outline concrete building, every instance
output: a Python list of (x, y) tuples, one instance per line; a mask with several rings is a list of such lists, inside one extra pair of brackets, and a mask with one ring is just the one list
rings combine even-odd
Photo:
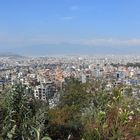
[(53, 97), (56, 92), (56, 87), (54, 83), (52, 82), (46, 82), (48, 83), (43, 83), (38, 86), (35, 87), (34, 91), (34, 95), (36, 99), (40, 99), (41, 100), (46, 101), (52, 97)]
[(4, 89), (4, 80), (0, 80), (0, 94)]

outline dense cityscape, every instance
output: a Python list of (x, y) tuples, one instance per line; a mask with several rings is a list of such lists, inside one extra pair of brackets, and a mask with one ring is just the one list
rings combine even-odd
[[(7, 95), (12, 98), (10, 107), (17, 104), (16, 109), (18, 108), (18, 104), (22, 108), (23, 104), (24, 104), (22, 100), (25, 100), (25, 107), (30, 108), (29, 102), (37, 104), (32, 106), (34, 107), (37, 114), (41, 111), (43, 118), (34, 118), (35, 114), (31, 117), (28, 113), (27, 115), (33, 122), (33, 120), (37, 122), (35, 126), (39, 129), (44, 128), (39, 132), (43, 136), (44, 130), (48, 135), (46, 140), (52, 139), (57, 140), (69, 139), (74, 140), (86, 139), (87, 140), (105, 139), (107, 140), (111, 138), (132, 139), (139, 140), (140, 124), (139, 125), (140, 105), (140, 56), (121, 56), (117, 55), (95, 56), (87, 56), (43, 57), (26, 57), (18, 55), (0, 56), (0, 84), (1, 102), (8, 100)], [(4, 129), (6, 120), (2, 121), (1, 119), (1, 125), (3, 131), (2, 136), (9, 138), (11, 137), (20, 139), (22, 131), (16, 136), (15, 132), (8, 132)], [(117, 117), (119, 126), (112, 121), (112, 124), (108, 124), (107, 119), (107, 114), (116, 109)], [(18, 127), (16, 124), (19, 121), (13, 115), (12, 119), (16, 121), (15, 125), (12, 122), (8, 122), (10, 126), (9, 131), (16, 131), (16, 126), (19, 129), (32, 129), (28, 125), (23, 128), (22, 123)], [(1, 109), (2, 119), (7, 113), (5, 112), (7, 104), (2, 104)], [(136, 126), (131, 126), (133, 130), (131, 130), (129, 125), (130, 132), (124, 132), (128, 129), (124, 128), (131, 123)], [(87, 122), (92, 121), (100, 126), (87, 126), (88, 125), (92, 125), (92, 122)], [(23, 117), (23, 113), (22, 115), (15, 111), (16, 115), (19, 117)], [(35, 139), (35, 134), (31, 137), (26, 134), (26, 136), (32, 139)], [(96, 134), (96, 127), (98, 128), (99, 134)], [(25, 95), (30, 99), (23, 99)], [(113, 132), (109, 129), (114, 129), (118, 129)], [(46, 112), (50, 118), (46, 117), (45, 114)], [(112, 112), (112, 118), (116, 114)], [(85, 119), (85, 123), (80, 119)], [(87, 121), (84, 117), (88, 117)], [(14, 98), (17, 99), (14, 103)], [(107, 134), (106, 129), (108, 129), (108, 134)], [(118, 130), (123, 128), (125, 130)], [(92, 116), (93, 111), (95, 114)], [(93, 119), (99, 119), (98, 121)], [(87, 127), (85, 129), (83, 125)], [(116, 134), (120, 132), (120, 135)], [(12, 108), (9, 113), (13, 110)], [(133, 122), (136, 121), (136, 124)], [(9, 105), (10, 101), (8, 101)], [(48, 125), (48, 127), (44, 126)]]
[[(109, 90), (114, 87), (118, 85), (124, 85), (129, 87), (133, 86), (133, 94), (139, 94), (139, 89), (135, 88), (140, 85), (140, 56), (114, 56), (116, 55), (108, 56), (97, 56), (93, 57), (89, 56), (78, 56), (56, 57), (32, 57), (14, 56), (0, 57), (0, 69), (1, 93), (7, 86), (13, 85), (17, 83), (21, 83), (34, 90), (34, 96), (38, 99), (47, 101), (47, 95), (52, 95), (52, 98), (56, 94), (59, 89), (62, 89), (65, 84), (66, 80), (72, 78), (78, 79), (82, 83), (86, 83), (87, 81), (91, 82), (93, 81), (100, 80), (105, 83), (105, 88)], [(42, 89), (40, 93), (38, 89)], [(43, 89), (45, 92), (43, 93)]]

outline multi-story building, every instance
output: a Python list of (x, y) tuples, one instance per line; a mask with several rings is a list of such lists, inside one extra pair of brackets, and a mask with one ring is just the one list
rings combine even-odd
[(52, 82), (46, 82), (48, 83), (43, 83), (38, 86), (35, 87), (34, 91), (34, 95), (36, 99), (38, 99), (46, 101), (52, 97), (53, 97), (56, 92), (56, 87), (54, 83)]

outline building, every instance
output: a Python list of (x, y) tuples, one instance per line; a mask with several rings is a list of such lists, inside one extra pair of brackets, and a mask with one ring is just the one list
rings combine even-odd
[(0, 94), (4, 89), (4, 80), (0, 80)]
[(56, 92), (56, 87), (54, 83), (52, 82), (46, 82), (48, 83), (43, 83), (35, 87), (34, 91), (34, 95), (36, 99), (40, 99), (41, 100), (46, 101), (51, 98), (53, 97)]

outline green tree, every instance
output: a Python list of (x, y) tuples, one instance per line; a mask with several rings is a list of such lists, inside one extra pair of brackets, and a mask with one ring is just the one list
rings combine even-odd
[[(3, 135), (3, 139), (15, 140), (28, 140), (26, 139), (35, 140), (39, 140), (45, 135), (43, 132), (43, 126), (44, 126), (46, 110), (44, 110), (44, 106), (43, 103), (38, 104), (36, 100), (35, 100), (31, 89), (27, 88), (27, 87), (20, 84), (15, 86), (9, 91), (8, 95), (7, 93), (6, 104), (6, 116), (4, 122)], [(41, 108), (39, 111), (39, 107)], [(40, 131), (35, 131), (38, 130)]]
[[(89, 89), (89, 84), (81, 84), (77, 79), (73, 79), (73, 78), (67, 81), (64, 89), (61, 91), (60, 98), (58, 106), (54, 108), (49, 110), (49, 115), (50, 117), (49, 122), (50, 126), (54, 126), (49, 128), (52, 135), (56, 135), (55, 134), (61, 138), (62, 139), (66, 139), (71, 132), (74, 136), (75, 136), (77, 140), (81, 138), (82, 133), (82, 129), (83, 127), (81, 123), (81, 116), (85, 109), (86, 108), (89, 106), (92, 99), (92, 95)], [(56, 137), (57, 136), (54, 136), (54, 140)]]

